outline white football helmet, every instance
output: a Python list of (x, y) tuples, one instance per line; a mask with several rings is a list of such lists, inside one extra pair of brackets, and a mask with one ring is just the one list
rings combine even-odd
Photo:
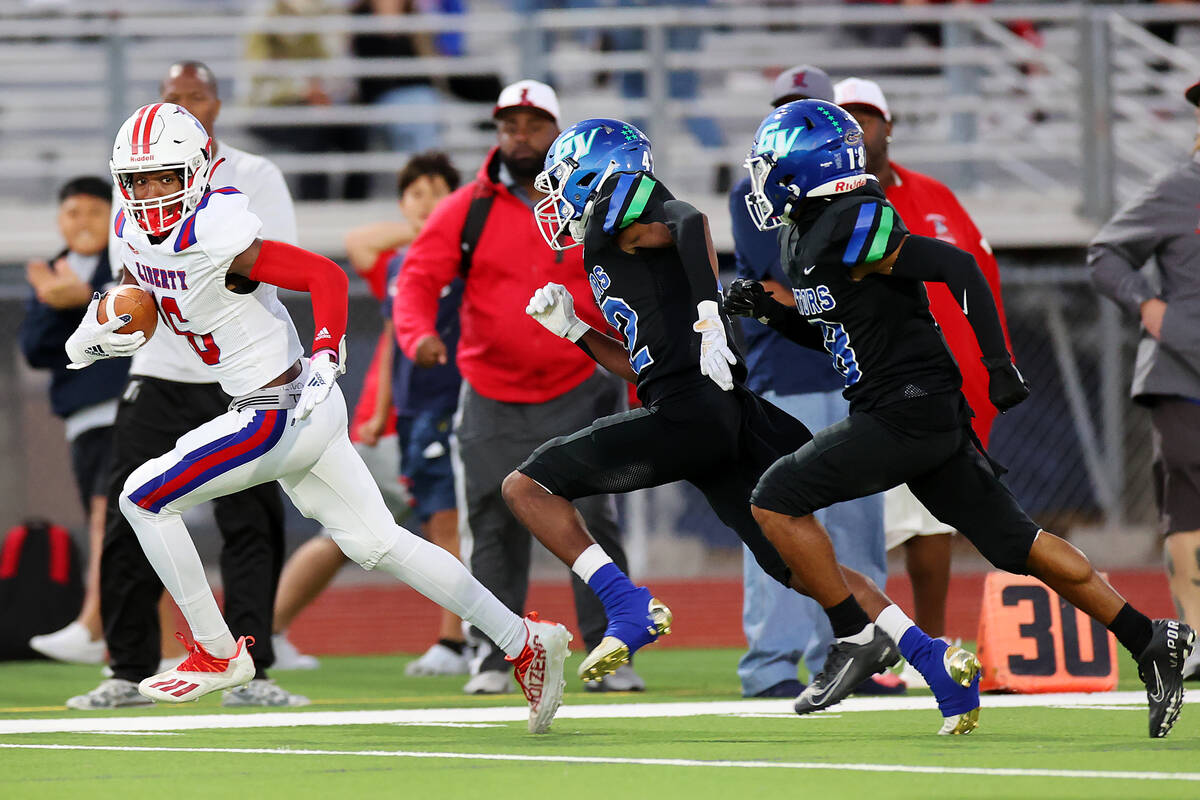
[[(167, 235), (197, 206), (208, 187), (212, 149), (211, 138), (199, 121), (183, 107), (169, 103), (154, 103), (141, 107), (122, 124), (113, 147), (110, 171), (121, 198), (127, 218), (146, 234), (158, 237)], [(134, 198), (133, 177), (137, 173), (177, 170), (182, 184), (181, 191), (165, 196), (140, 200)]]

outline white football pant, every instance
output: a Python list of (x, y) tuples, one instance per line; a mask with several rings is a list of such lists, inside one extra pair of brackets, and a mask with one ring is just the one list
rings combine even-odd
[(345, 400), (337, 385), (306, 420), (296, 420), (292, 406), (307, 378), (307, 360), (304, 372), (297, 381), (236, 399), (231, 410), (182, 436), (171, 451), (140, 466), (125, 482), (119, 506), (136, 533), (147, 558), (185, 616), (195, 639), (220, 658), (233, 655), (233, 640), (208, 585), (201, 561), (180, 515), (197, 504), (275, 479), (303, 514), (322, 523), (346, 555), (367, 569), (381, 568), (480, 629), (511, 656), (519, 655), (526, 637), (522, 620), (483, 587), (456, 557), (396, 524), (370, 473), (348, 438)]

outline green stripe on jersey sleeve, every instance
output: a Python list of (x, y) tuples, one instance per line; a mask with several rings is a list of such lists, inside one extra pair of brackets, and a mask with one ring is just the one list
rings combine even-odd
[(878, 227), (864, 262), (869, 263), (882, 259), (886, 254), (887, 245), (893, 229), (894, 221), (894, 212), (891, 206), (886, 204), (882, 206), (882, 211)]
[(632, 199), (629, 204), (619, 226), (623, 228), (634, 222), (641, 216), (656, 185), (656, 181), (646, 175), (642, 175)]

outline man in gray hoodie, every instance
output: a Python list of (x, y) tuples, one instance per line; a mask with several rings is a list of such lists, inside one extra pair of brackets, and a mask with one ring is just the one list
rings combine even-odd
[[(1155, 450), (1154, 478), (1170, 588), (1181, 618), (1193, 626), (1200, 624), (1200, 137), (1191, 158), (1155, 178), (1102, 228), (1089, 246), (1088, 263), (1097, 290), (1140, 318), (1142, 333), (1135, 364), (1131, 396), (1151, 411)], [(1200, 648), (1185, 664), (1184, 680), (1200, 680)], [(1200, 105), (1199, 81), (1184, 93), (1189, 104)]]

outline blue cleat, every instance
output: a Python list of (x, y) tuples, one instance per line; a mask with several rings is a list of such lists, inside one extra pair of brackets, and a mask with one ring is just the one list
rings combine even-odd
[(921, 673), (934, 695), (944, 719), (939, 735), (960, 735), (969, 733), (977, 728), (980, 707), (979, 678), (981, 670), (979, 661), (973, 653), (938, 639), (932, 639), (914, 626), (902, 636), (901, 649), (909, 663)]
[(672, 614), (667, 606), (652, 596), (646, 587), (637, 587), (632, 591), (627, 593), (616, 603), (617, 609), (608, 608), (608, 625), (601, 643), (588, 654), (579, 667), (578, 676), (586, 682), (599, 680), (612, 673), (623, 664), (628, 663), (631, 655), (642, 647), (653, 642), (660, 636), (671, 633)]

